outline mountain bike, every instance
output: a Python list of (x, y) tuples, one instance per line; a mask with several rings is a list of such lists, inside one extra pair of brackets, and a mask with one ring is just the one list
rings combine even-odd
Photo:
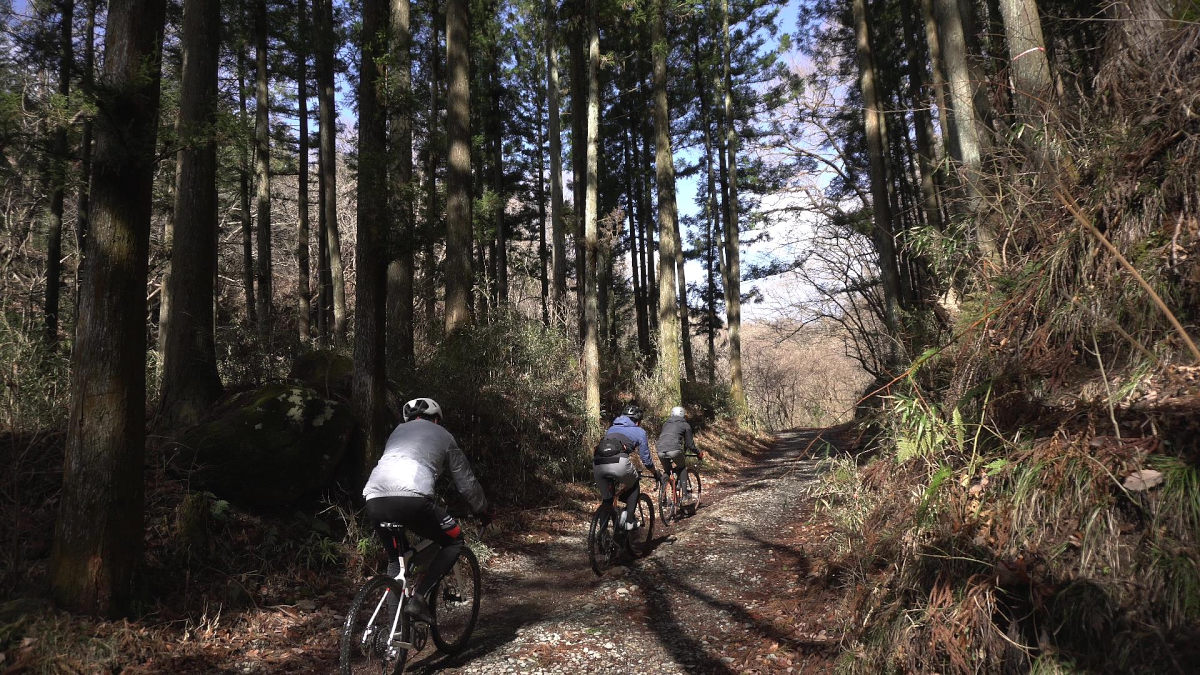
[(430, 590), (428, 600), (434, 621), (428, 625), (411, 619), (401, 611), (404, 601), (413, 594), (421, 569), (427, 566), (439, 547), (432, 541), (408, 534), (402, 524), (381, 522), (378, 527), (382, 535), (391, 537), (400, 553), (397, 559), (399, 570), (394, 577), (386, 574), (375, 575), (366, 581), (356, 595), (343, 625), (339, 653), (339, 674), (344, 675), (355, 673), (403, 673), (410, 657), (420, 652), (430, 636), (439, 651), (454, 655), (464, 648), (478, 618), (481, 588), (480, 567), (475, 553), (465, 544), (450, 571)]
[[(604, 570), (618, 563), (623, 552), (633, 558), (640, 557), (648, 552), (653, 531), (655, 514), (651, 498), (643, 491), (639, 496), (634, 514), (640, 526), (633, 530), (626, 530), (619, 524), (619, 510), (616, 506), (617, 500), (629, 494), (627, 489), (622, 496), (616, 493), (617, 483), (614, 479), (607, 478), (610, 484), (610, 493), (616, 495), (611, 501), (601, 503), (594, 512), (590, 524), (587, 545), (590, 565), (597, 576), (601, 576)], [(650, 476), (642, 472), (639, 477)]]
[[(669, 472), (659, 484), (658, 500), (661, 517), (664, 522), (669, 522), (677, 516), (688, 515), (694, 515), (699, 508), (702, 492), (702, 483), (697, 469), (692, 465), (688, 465), (683, 472), (683, 484), (679, 485), (674, 472)], [(686, 453), (684, 457), (698, 457), (697, 453)]]

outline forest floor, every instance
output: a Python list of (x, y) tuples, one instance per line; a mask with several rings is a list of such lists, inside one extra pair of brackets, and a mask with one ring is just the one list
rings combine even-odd
[[(480, 620), (465, 652), (449, 659), (430, 646), (410, 660), (409, 672), (516, 673), (829, 673), (840, 651), (839, 593), (814, 578), (811, 557), (831, 531), (809, 497), (823, 470), (810, 451), (821, 429), (785, 432), (709, 462), (702, 470), (703, 500), (697, 514), (666, 524), (656, 521), (649, 555), (596, 577), (588, 565), (585, 542), (588, 518), (597, 501), (586, 485), (573, 485), (555, 507), (504, 513), (477, 545), (483, 565), (484, 591)], [(91, 627), (93, 639), (118, 651), (102, 659), (107, 672), (142, 673), (330, 673), (336, 670), (339, 628), (354, 592), (354, 579), (330, 583), (325, 593), (290, 603), (221, 612), (219, 605), (181, 625), (159, 626), (121, 622), (97, 622)], [(24, 657), (47, 649), (34, 634), (0, 657), (0, 674), (41, 671), (94, 672), (74, 657), (36, 663)]]

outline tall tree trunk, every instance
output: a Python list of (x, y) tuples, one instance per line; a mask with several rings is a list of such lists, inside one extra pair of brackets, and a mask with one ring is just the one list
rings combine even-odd
[(494, 54), (491, 60), (491, 97), (493, 109), (490, 122), (491, 130), (491, 179), (492, 189), (497, 198), (493, 207), (492, 219), (496, 229), (494, 261), (497, 307), (507, 306), (509, 296), (508, 277), (507, 236), (505, 218), (505, 200), (503, 196), (503, 127), (500, 106), (501, 87), (499, 81), (499, 66), (498, 59)]
[(630, 114), (630, 126), (626, 131), (626, 142), (624, 146), (624, 166), (626, 175), (627, 189), (628, 216), (630, 225), (630, 236), (631, 272), (634, 289), (634, 305), (639, 351), (644, 356), (650, 353), (651, 349), (646, 299), (647, 290), (643, 271), (642, 254), (642, 241), (637, 213), (637, 204), (636, 187), (639, 184), (635, 162), (634, 135), (633, 126), (635, 122), (634, 116)]
[(732, 399), (739, 411), (746, 411), (747, 404), (742, 375), (740, 328), (740, 260), (739, 241), (737, 164), (736, 159), (738, 140), (735, 130), (732, 106), (731, 47), (729, 21), (729, 4), (727, 0), (721, 4), (722, 10), (724, 58), (724, 113), (726, 137), (723, 149), (727, 159), (728, 171), (728, 192), (726, 201), (725, 244), (728, 275), (727, 302), (727, 320), (729, 331), (729, 357)]
[[(644, 243), (643, 254), (643, 278), (648, 290), (646, 299), (648, 315), (650, 320), (651, 343), (659, 341), (659, 313), (657, 309), (657, 291), (659, 287), (655, 270), (655, 254), (657, 249), (655, 237), (655, 223), (652, 197), (654, 172), (650, 170), (652, 165), (649, 139), (654, 129), (643, 126), (641, 137), (641, 208), (640, 210)], [(652, 103), (652, 96), (648, 95), (643, 99)], [(658, 358), (655, 351), (651, 356), (651, 360)]]
[(255, 186), (256, 203), (257, 265), (256, 269), (258, 330), (260, 337), (266, 338), (271, 330), (273, 294), (272, 286), (271, 217), (270, 137), (269, 120), (270, 109), (267, 49), (268, 20), (265, 0), (255, 0), (254, 32), (256, 63)]
[(682, 351), (685, 375), (685, 379), (692, 382), (696, 380), (694, 358), (690, 334), (690, 320), (687, 296), (687, 285), (685, 273), (685, 256), (677, 218), (674, 239), (676, 243), (675, 252), (678, 305)]
[(387, 312), (390, 320), (387, 334), (396, 336), (395, 357), (402, 365), (411, 366), (414, 361), (414, 335), (413, 326), (414, 304), (414, 197), (412, 151), (413, 138), (412, 129), (413, 104), (411, 74), (410, 0), (390, 0), (392, 64), (395, 95), (391, 105), (391, 152), (394, 170), (391, 176), (391, 196), (394, 201), (397, 243), (393, 248), (398, 258), (390, 263), (388, 270), (389, 302), (394, 309)]
[(543, 108), (545, 104), (545, 90), (539, 87), (536, 112), (537, 136), (537, 168), (538, 172), (537, 189), (539, 233), (539, 274), (541, 285), (540, 293), (542, 316), (544, 326), (549, 327), (550, 323), (550, 284), (549, 271), (550, 254), (547, 235), (545, 171), (545, 157), (542, 150), (545, 146), (545, 129), (543, 125)]
[(677, 240), (678, 224), (673, 157), (670, 134), (670, 122), (667, 91), (667, 56), (671, 48), (665, 33), (665, 11), (664, 0), (654, 0), (651, 19), (651, 37), (653, 57), (654, 124), (655, 134), (655, 159), (659, 229), (659, 259), (658, 312), (660, 333), (657, 365), (662, 382), (666, 389), (663, 405), (668, 408), (681, 402), (680, 383), (680, 329), (676, 291)]
[(921, 10), (928, 52), (934, 99), (938, 112), (938, 118), (941, 135), (946, 153), (955, 157), (961, 156), (956, 149), (956, 134), (952, 126), (952, 116), (949, 110), (946, 95), (946, 82), (944, 74), (941, 44), (933, 8), (934, 0), (920, 0)]
[[(57, 123), (53, 135), (50, 165), (50, 193), (46, 227), (47, 241), (46, 286), (44, 310), (45, 342), (52, 346), (57, 345), (58, 337), (62, 263), (61, 247), (67, 170), (68, 139), (66, 126), (62, 123)], [(74, 0), (61, 0), (60, 4), (58, 93), (65, 99), (69, 96), (73, 61), (72, 27), (74, 14)]]
[(470, 217), (470, 204), (472, 192), (469, 75), (469, 53), (468, 6), (466, 0), (447, 0), (446, 12), (447, 72), (449, 84), (447, 108), (447, 130), (449, 146), (449, 160), (447, 176), (446, 315), (446, 329), (448, 333), (471, 324), (471, 296), (473, 283), (472, 260), (472, 225)]
[(357, 184), (357, 205), (356, 272), (353, 397), (365, 437), (364, 456), (355, 463), (364, 477), (381, 453), (387, 430), (384, 425), (386, 293), (386, 273), (388, 242), (386, 123), (385, 111), (380, 99), (381, 76), (379, 62), (386, 59), (387, 0), (364, 0), (362, 12), (362, 53), (358, 91), (359, 142), (359, 172)]
[(426, 329), (431, 343), (436, 319), (437, 291), (436, 277), (437, 267), (434, 243), (439, 237), (438, 227), (440, 210), (438, 204), (437, 179), (437, 161), (439, 154), (435, 145), (440, 96), (441, 54), (439, 36), (439, 18), (437, 10), (437, 0), (431, 0), (430, 78), (429, 84), (430, 100), (428, 131), (425, 150), (426, 194), (426, 214), (422, 239), (423, 247), (423, 291)]
[[(981, 165), (981, 147), (977, 117), (974, 100), (974, 90), (969, 69), (965, 36), (957, 0), (935, 0), (940, 45), (950, 92), (950, 113), (953, 119), (955, 142), (952, 146), (960, 153), (955, 158), (960, 163), (962, 171), (960, 182), (964, 187), (967, 199), (966, 210), (971, 215), (979, 214), (982, 207), (982, 194), (979, 186)], [(997, 250), (995, 235), (981, 219), (977, 226), (976, 237), (981, 253), (988, 258), (995, 257)]]
[[(84, 257), (89, 226), (90, 196), (89, 178), (91, 174), (93, 134), (93, 118), (87, 117), (81, 127), (80, 173), (82, 177), (77, 202), (76, 232), (77, 254), (77, 261), (75, 269), (76, 303), (78, 305), (79, 285), (81, 272), (84, 266)], [(80, 88), (86, 98), (94, 95), (95, 50), (94, 48), (97, 0), (86, 0), (86, 9), (83, 59)]]
[(185, 0), (181, 36), (183, 55), (177, 134), (181, 147), (178, 152), (174, 214), (173, 251), (165, 293), (173, 312), (165, 327), (160, 405), (160, 428), (181, 429), (199, 422), (222, 391), (217, 369), (214, 328), (214, 283), (217, 261), (217, 165), (216, 134), (220, 0)]
[(1050, 104), (1053, 94), (1051, 75), (1036, 0), (999, 0), (999, 9), (1002, 16), (1008, 46), (1010, 74), (1018, 122), (1030, 126), (1033, 138), (1044, 138), (1045, 115), (1054, 112)]
[(333, 17), (332, 0), (314, 0), (320, 7), (314, 6), (320, 34), (316, 62), (319, 113), (320, 241), (325, 249), (322, 261), (319, 304), (326, 331), (322, 335), (323, 340), (340, 343), (345, 338), (346, 316), (345, 289), (337, 215), (337, 177), (336, 124), (337, 112), (335, 104), (334, 57), (336, 50)]
[(311, 312), (310, 295), (311, 276), (310, 265), (309, 163), (308, 74), (307, 62), (310, 30), (307, 9), (308, 0), (297, 0), (299, 30), (302, 37), (297, 48), (297, 92), (298, 114), (298, 231), (297, 252), (298, 274), (298, 293), (297, 320), (299, 336), (303, 343), (311, 338), (310, 317)]
[(916, 138), (921, 185), (922, 204), (927, 224), (936, 230), (943, 230), (938, 197), (940, 180), (936, 174), (937, 159), (933, 139), (931, 118), (924, 91), (926, 83), (925, 61), (919, 51), (918, 30), (914, 0), (904, 0), (902, 9), (905, 25), (910, 86), (913, 102), (913, 125)]
[(557, 34), (556, 0), (546, 0), (546, 48), (549, 131), (551, 212), (552, 255), (553, 269), (552, 297), (556, 315), (560, 315), (563, 311), (567, 289), (566, 282), (566, 257), (563, 211), (561, 150), (560, 101)]
[(886, 146), (884, 142), (884, 121), (880, 101), (865, 9), (865, 0), (853, 0), (857, 53), (860, 70), (860, 87), (863, 95), (865, 132), (870, 164), (872, 203), (874, 218), (873, 237), (878, 255), (886, 302), (884, 321), (890, 334), (895, 335), (898, 328), (897, 306), (900, 296), (900, 281), (894, 245), (887, 181)]
[(110, 5), (105, 34), (105, 96), (98, 99), (97, 134), (92, 180), (92, 226), (72, 362), (71, 406), (66, 441), (62, 489), (49, 574), (54, 595), (62, 606), (89, 613), (115, 614), (127, 611), (132, 596), (134, 573), (143, 551), (145, 425), (146, 291), (153, 179), (159, 100), (159, 78), (165, 3), (161, 0), (123, 0)]
[(576, 29), (575, 38), (570, 40), (571, 70), (572, 156), (573, 190), (573, 226), (575, 237), (576, 271), (576, 297), (578, 312), (578, 329), (581, 342), (586, 337), (585, 296), (587, 286), (586, 277), (586, 235), (583, 221), (586, 210), (586, 157), (587, 135), (586, 101), (587, 91), (587, 56), (585, 49), (588, 38), (582, 29)]
[(714, 259), (719, 257), (717, 253), (719, 237), (717, 233), (721, 221), (718, 208), (716, 185), (716, 169), (714, 165), (713, 141), (711, 131), (712, 125), (710, 115), (711, 106), (710, 89), (705, 85), (712, 81), (704, 77), (699, 67), (700, 60), (698, 50), (695, 52), (696, 70), (696, 80), (700, 95), (701, 122), (704, 129), (704, 148), (705, 156), (707, 199), (705, 213), (706, 231), (707, 323), (708, 381), (710, 385), (715, 383), (716, 352), (715, 348), (716, 316), (716, 288), (714, 274)]
[(583, 336), (585, 396), (585, 410), (591, 425), (598, 427), (600, 420), (600, 392), (599, 373), (597, 271), (598, 257), (598, 194), (599, 78), (599, 41), (596, 0), (588, 0), (587, 43), (587, 66), (586, 189), (583, 228), (586, 242), (585, 261), (579, 283), (585, 288), (583, 305), (584, 327)]
[[(251, 167), (250, 150), (245, 144), (239, 148), (239, 190), (243, 261), (242, 280), (247, 316), (247, 324), (257, 325), (257, 310), (254, 287), (253, 226), (250, 204), (250, 177)], [(239, 83), (239, 121), (244, 130), (249, 125), (246, 98), (246, 73), (245, 49), (237, 49), (237, 63)]]

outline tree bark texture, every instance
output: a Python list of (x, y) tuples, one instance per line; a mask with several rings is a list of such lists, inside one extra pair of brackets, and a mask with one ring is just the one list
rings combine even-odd
[(624, 146), (624, 163), (627, 185), (626, 189), (630, 230), (629, 234), (631, 262), (630, 268), (634, 289), (634, 304), (639, 352), (644, 356), (649, 354), (651, 349), (646, 298), (647, 291), (642, 261), (642, 238), (640, 232), (640, 226), (637, 216), (637, 193), (636, 188), (639, 183), (635, 161), (636, 150), (633, 146), (636, 138), (634, 131), (634, 116), (630, 114), (630, 126), (626, 131), (626, 142)]
[(60, 604), (76, 611), (113, 615), (129, 610), (135, 571), (143, 552), (145, 423), (146, 293), (153, 177), (159, 102), (160, 66), (165, 5), (164, 0), (115, 0), (110, 4), (106, 28), (104, 76), (99, 88), (95, 155), (93, 164), (91, 230), (72, 363), (73, 376), (61, 496), (49, 573), (53, 593)]
[[(79, 290), (79, 279), (83, 268), (86, 249), (86, 241), (89, 228), (90, 194), (89, 178), (91, 173), (94, 122), (89, 118), (82, 124), (80, 146), (80, 173), (82, 178), (77, 199), (76, 238), (78, 255), (75, 272), (77, 297)], [(81, 90), (85, 96), (93, 96), (94, 90), (95, 49), (94, 44), (96, 20), (97, 0), (86, 0), (83, 59), (80, 86)]]
[(447, 182), (446, 307), (445, 325), (448, 334), (471, 324), (471, 295), (473, 284), (472, 259), (472, 225), (470, 215), (470, 204), (472, 192), (469, 75), (469, 53), (468, 8), (466, 0), (447, 0), (446, 10), (448, 99), (447, 104), (447, 130), (449, 146)]
[[(61, 248), (67, 172), (67, 155), (69, 150), (66, 126), (60, 123), (55, 128), (51, 145), (49, 206), (46, 225), (47, 246), (46, 287), (44, 310), (45, 342), (52, 346), (57, 344), (58, 337), (62, 265), (62, 253)], [(74, 12), (74, 0), (60, 0), (58, 93), (65, 99), (69, 96), (73, 59), (72, 27)]]
[(1045, 115), (1054, 112), (1052, 102), (1054, 92), (1038, 8), (1035, 0), (998, 0), (1007, 40), (1010, 78), (1013, 91), (1014, 105), (1018, 121), (1029, 126), (1036, 143), (1048, 145), (1042, 137), (1046, 122)]
[(316, 62), (319, 114), (320, 236), (326, 252), (321, 262), (319, 305), (329, 334), (321, 337), (340, 343), (345, 339), (346, 313), (345, 289), (337, 215), (337, 178), (336, 123), (337, 112), (335, 102), (334, 57), (336, 49), (333, 21), (332, 0), (314, 0), (320, 33)]
[[(966, 198), (966, 211), (970, 214), (978, 214), (982, 206), (982, 193), (979, 185), (982, 157), (978, 116), (974, 101), (974, 87), (972, 83), (962, 19), (957, 0), (934, 0), (943, 60), (950, 93), (950, 113), (952, 117), (955, 140), (953, 146), (959, 153), (957, 157), (961, 169), (960, 182), (963, 186)], [(976, 237), (981, 253), (989, 259), (996, 254), (997, 246), (994, 235), (988, 226), (981, 223), (977, 227)]]
[(437, 300), (437, 261), (433, 242), (440, 237), (439, 227), (440, 223), (437, 184), (438, 148), (435, 143), (438, 136), (436, 130), (439, 117), (441, 55), (438, 25), (437, 0), (431, 0), (431, 32), (429, 72), (429, 132), (425, 146), (426, 200), (424, 230), (422, 238), (423, 250), (423, 296), (426, 329), (431, 340), (435, 325)]
[(731, 45), (729, 23), (729, 4), (727, 0), (722, 4), (724, 59), (724, 112), (726, 139), (723, 148), (728, 167), (728, 193), (726, 197), (725, 247), (728, 274), (727, 283), (727, 319), (729, 334), (729, 357), (731, 388), (731, 396), (738, 411), (746, 411), (747, 405), (742, 373), (740, 329), (740, 268), (737, 166), (736, 158), (738, 138), (735, 131), (732, 104)]
[(566, 240), (563, 218), (563, 209), (561, 147), (560, 96), (558, 58), (556, 1), (546, 0), (546, 44), (550, 172), (552, 260), (553, 264), (552, 298), (556, 315), (562, 314), (567, 290), (566, 279)]
[(177, 134), (181, 146), (178, 152), (171, 270), (166, 291), (172, 310), (164, 342), (160, 404), (160, 426), (165, 429), (179, 429), (199, 422), (222, 391), (217, 368), (214, 329), (214, 283), (217, 261), (217, 172), (216, 126), (220, 0), (185, 0), (181, 34), (183, 61)]
[(922, 202), (927, 224), (938, 231), (943, 230), (938, 196), (940, 181), (936, 174), (937, 159), (933, 139), (932, 123), (925, 91), (926, 80), (925, 61), (919, 51), (918, 25), (914, 0), (904, 0), (902, 11), (905, 24), (910, 87), (913, 102), (913, 128), (916, 139), (920, 174)]
[(598, 332), (599, 316), (597, 277), (598, 253), (598, 209), (599, 95), (599, 39), (596, 0), (588, 0), (587, 51), (586, 193), (583, 217), (583, 227), (586, 246), (585, 261), (579, 283), (585, 288), (583, 345), (585, 392), (585, 409), (591, 425), (598, 426), (600, 421), (600, 400)]
[(571, 157), (573, 180), (573, 217), (572, 228), (574, 233), (576, 282), (577, 326), (581, 342), (585, 339), (586, 265), (586, 235), (583, 221), (586, 208), (586, 175), (587, 115), (586, 111), (587, 83), (587, 58), (586, 47), (588, 38), (583, 28), (576, 28), (569, 37), (571, 68)]
[(885, 320), (889, 333), (895, 334), (898, 324), (897, 306), (900, 295), (900, 281), (894, 246), (887, 181), (886, 147), (883, 140), (884, 122), (880, 101), (865, 9), (865, 0), (853, 0), (852, 5), (855, 21), (856, 45), (860, 71), (860, 83), (864, 104), (864, 123), (870, 166), (872, 203), (874, 222), (873, 237), (878, 255), (886, 302)]
[(676, 291), (676, 270), (678, 219), (675, 186), (675, 176), (670, 134), (670, 122), (667, 89), (667, 56), (670, 49), (665, 30), (665, 0), (655, 0), (651, 19), (651, 37), (653, 57), (654, 124), (655, 134), (655, 161), (658, 204), (659, 238), (658, 320), (659, 326), (658, 363), (659, 372), (668, 393), (662, 405), (666, 408), (680, 404), (680, 329)]
[[(242, 239), (242, 282), (247, 314), (247, 323), (257, 326), (257, 309), (254, 286), (253, 224), (250, 206), (250, 178), (251, 166), (250, 149), (243, 144), (239, 149), (239, 191), (240, 219)], [(245, 49), (237, 49), (239, 113), (239, 122), (243, 128), (248, 126), (248, 110), (246, 100), (246, 86), (247, 72), (245, 54)]]
[(310, 289), (311, 281), (310, 258), (309, 169), (308, 71), (307, 62), (310, 30), (306, 4), (311, 0), (297, 0), (299, 30), (302, 38), (297, 48), (297, 93), (298, 115), (298, 192), (297, 197), (298, 219), (297, 254), (298, 274), (298, 289), (297, 322), (299, 337), (303, 343), (311, 337), (310, 318), (311, 314)]
[(414, 304), (414, 200), (417, 193), (413, 185), (413, 166), (412, 157), (413, 135), (412, 128), (413, 108), (411, 62), (410, 0), (391, 0), (391, 47), (393, 54), (391, 60), (393, 73), (391, 77), (394, 94), (391, 104), (391, 152), (393, 169), (390, 194), (394, 207), (396, 245), (392, 247), (397, 258), (389, 266), (389, 301), (395, 309), (388, 312), (389, 320), (388, 334), (395, 336), (396, 360), (410, 366), (414, 359), (414, 335), (413, 326)]
[(359, 174), (357, 183), (356, 294), (354, 349), (353, 399), (365, 439), (364, 456), (358, 466), (364, 476), (380, 455), (386, 431), (383, 412), (385, 386), (387, 223), (386, 117), (379, 90), (381, 79), (379, 61), (386, 59), (387, 0), (364, 0), (362, 16), (362, 53), (358, 91), (359, 146)]
[(254, 27), (256, 70), (255, 176), (257, 255), (256, 266), (258, 331), (261, 337), (266, 337), (271, 329), (273, 293), (272, 289), (271, 212), (270, 137), (269, 121), (270, 109), (268, 64), (267, 54), (268, 18), (265, 0), (256, 0)]
[(548, 328), (550, 324), (550, 278), (549, 274), (550, 252), (548, 244), (545, 173), (545, 156), (540, 150), (545, 147), (545, 128), (543, 124), (543, 108), (545, 104), (545, 90), (539, 87), (536, 116), (536, 138), (538, 150), (537, 155), (537, 173), (538, 231), (539, 278), (541, 283), (541, 291), (540, 295), (543, 325)]

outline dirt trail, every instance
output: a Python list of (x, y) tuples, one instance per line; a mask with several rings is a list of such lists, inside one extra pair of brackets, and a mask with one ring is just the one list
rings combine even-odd
[(427, 649), (409, 666), (412, 672), (513, 673), (658, 673), (827, 672), (837, 651), (828, 608), (807, 587), (808, 560), (804, 550), (805, 537), (810, 536), (808, 495), (820, 472), (816, 460), (800, 458), (819, 429), (783, 433), (746, 468), (720, 479), (706, 475), (704, 501), (697, 515), (666, 526), (656, 523), (652, 553), (627, 567), (611, 569), (598, 579), (588, 567), (585, 548), (586, 526), (582, 520), (562, 523), (534, 541), (496, 549), (484, 566), (485, 594), (480, 623), (466, 652), (450, 659)]

